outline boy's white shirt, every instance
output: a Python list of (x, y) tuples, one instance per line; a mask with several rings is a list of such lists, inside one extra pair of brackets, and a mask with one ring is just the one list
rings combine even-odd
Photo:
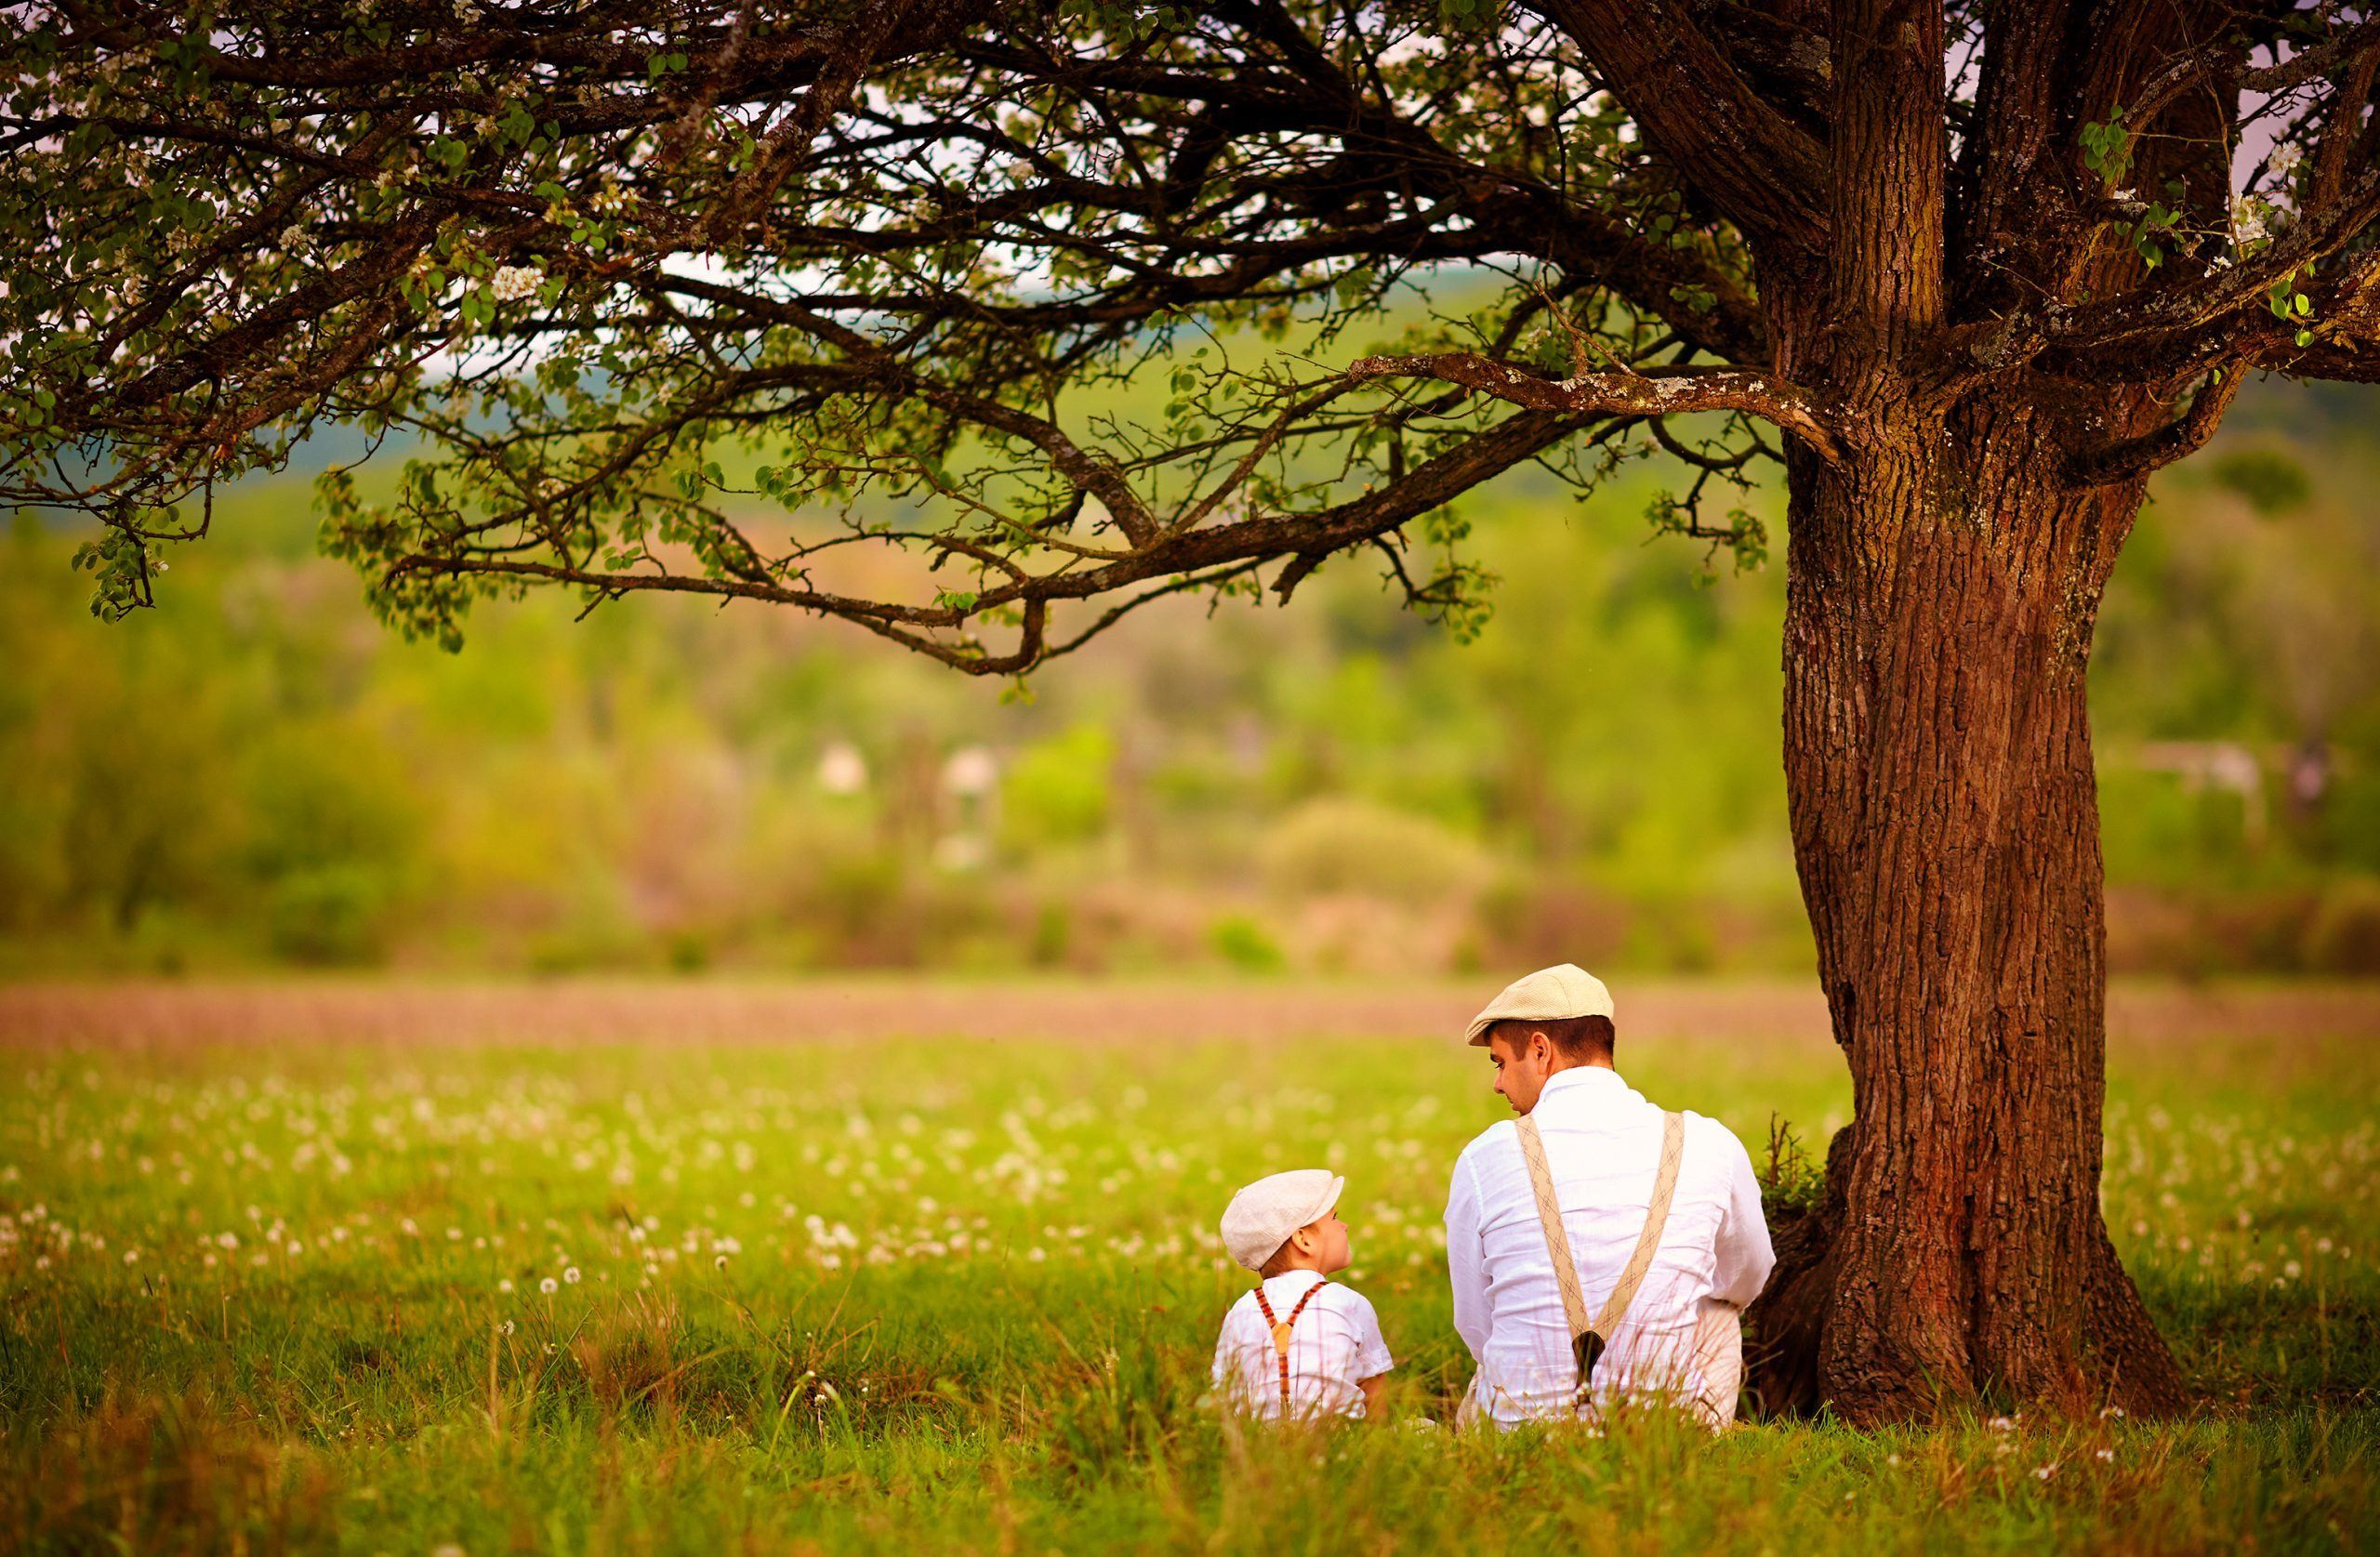
[[(1290, 1413), (1299, 1417), (1332, 1414), (1359, 1418), (1365, 1415), (1365, 1402), (1357, 1381), (1389, 1372), (1395, 1365), (1371, 1304), (1358, 1292), (1333, 1278), (1308, 1301), (1293, 1325), (1290, 1346)], [(1252, 1291), (1244, 1294), (1224, 1315), (1212, 1365), (1212, 1380), (1220, 1398), (1230, 1407), (1270, 1420), (1282, 1415), (1279, 1370), (1270, 1328)], [(1325, 1278), (1311, 1271), (1292, 1271), (1263, 1280), (1263, 1291), (1276, 1316), (1284, 1320), (1310, 1288)]]
[[(1595, 1370), (1596, 1395), (1659, 1393), (1687, 1402), (1723, 1393), (1732, 1406), (1734, 1359), (1718, 1342), (1738, 1333), (1736, 1313), (1759, 1293), (1775, 1260), (1749, 1155), (1735, 1136), (1716, 1121), (1687, 1112), (1685, 1146), (1672, 1207), (1654, 1261)], [(1567, 1320), (1515, 1125), (1508, 1120), (1488, 1128), (1463, 1151), (1453, 1171), (1445, 1227), (1456, 1326), (1477, 1365), (1467, 1406), (1503, 1423), (1570, 1414), (1576, 1370)], [(1608, 1069), (1578, 1066), (1550, 1076), (1534, 1110), (1590, 1313), (1599, 1312), (1643, 1229), (1659, 1160), (1663, 1113)]]

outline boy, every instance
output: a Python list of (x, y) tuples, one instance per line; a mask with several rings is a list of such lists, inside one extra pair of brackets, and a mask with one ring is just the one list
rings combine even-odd
[(1350, 1262), (1348, 1230), (1334, 1211), (1345, 1181), (1321, 1168), (1277, 1173), (1250, 1184), (1234, 1196), (1222, 1220), (1221, 1232), (1230, 1256), (1263, 1278), (1258, 1287), (1236, 1301), (1223, 1320), (1213, 1364), (1213, 1383), (1225, 1404), (1262, 1418), (1376, 1416), (1382, 1382), (1394, 1365), (1369, 1302), (1350, 1287), (1328, 1280)]

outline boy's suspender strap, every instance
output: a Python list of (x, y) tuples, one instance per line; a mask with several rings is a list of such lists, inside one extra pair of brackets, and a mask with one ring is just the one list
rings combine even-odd
[(1684, 1132), (1682, 1115), (1665, 1114), (1661, 1154), (1646, 1221), (1633, 1251), (1600, 1313), (1589, 1322), (1578, 1268), (1573, 1259), (1540, 1134), (1533, 1116), (1522, 1115), (1516, 1126), (1579, 1364), (1579, 1390), (1585, 1391), (1594, 1365), (1642, 1284), (1657, 1250), (1671, 1207), (1682, 1157)]
[(1269, 1327), (1276, 1356), (1279, 1386), (1284, 1415), (1288, 1414), (1291, 1402), (1289, 1362), (1289, 1347), (1295, 1321), (1315, 1294), (1329, 1284), (1326, 1276), (1309, 1287), (1295, 1303), (1285, 1319), (1276, 1319), (1261, 1285), (1255, 1291), (1255, 1298)]

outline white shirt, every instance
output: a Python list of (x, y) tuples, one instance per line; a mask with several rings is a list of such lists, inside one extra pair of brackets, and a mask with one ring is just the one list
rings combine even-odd
[[(1291, 1415), (1302, 1417), (1333, 1413), (1358, 1418), (1366, 1414), (1358, 1381), (1386, 1373), (1395, 1366), (1369, 1301), (1351, 1287), (1330, 1280), (1308, 1300), (1293, 1324), (1289, 1351)], [(1278, 1362), (1270, 1327), (1252, 1291), (1243, 1295), (1224, 1315), (1211, 1372), (1219, 1397), (1229, 1406), (1265, 1418), (1278, 1418), (1282, 1406)], [(1326, 1279), (1312, 1271), (1294, 1271), (1263, 1279), (1261, 1288), (1276, 1319), (1287, 1319), (1302, 1297)]]
[[(1503, 1121), (1484, 1131), (1461, 1154), (1453, 1172), (1445, 1221), (1456, 1326), (1476, 1363), (1472, 1401), (1500, 1423), (1570, 1413), (1577, 1371), (1567, 1319), (1514, 1121)], [(1775, 1260), (1749, 1155), (1732, 1132), (1714, 1120), (1687, 1112), (1682, 1156), (1670, 1215), (1647, 1273), (1593, 1372), (1596, 1401), (1625, 1392), (1699, 1398), (1706, 1384), (1696, 1336), (1713, 1302), (1740, 1308), (1758, 1295)], [(1549, 1076), (1534, 1109), (1590, 1317), (1598, 1316), (1643, 1231), (1659, 1165), (1664, 1113), (1606, 1067), (1573, 1067)]]

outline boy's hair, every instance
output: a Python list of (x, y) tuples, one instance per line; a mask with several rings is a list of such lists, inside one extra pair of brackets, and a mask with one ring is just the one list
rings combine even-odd
[(1257, 1273), (1263, 1278), (1280, 1273), (1285, 1267), (1283, 1262), (1290, 1251), (1291, 1240), (1285, 1239), (1281, 1246), (1270, 1256), (1259, 1269)]
[(1578, 1063), (1609, 1063), (1613, 1058), (1616, 1032), (1612, 1019), (1600, 1014), (1576, 1017), (1541, 1020), (1504, 1019), (1490, 1026), (1489, 1039), (1501, 1038), (1516, 1054), (1525, 1050), (1531, 1034), (1541, 1031), (1564, 1057)]

